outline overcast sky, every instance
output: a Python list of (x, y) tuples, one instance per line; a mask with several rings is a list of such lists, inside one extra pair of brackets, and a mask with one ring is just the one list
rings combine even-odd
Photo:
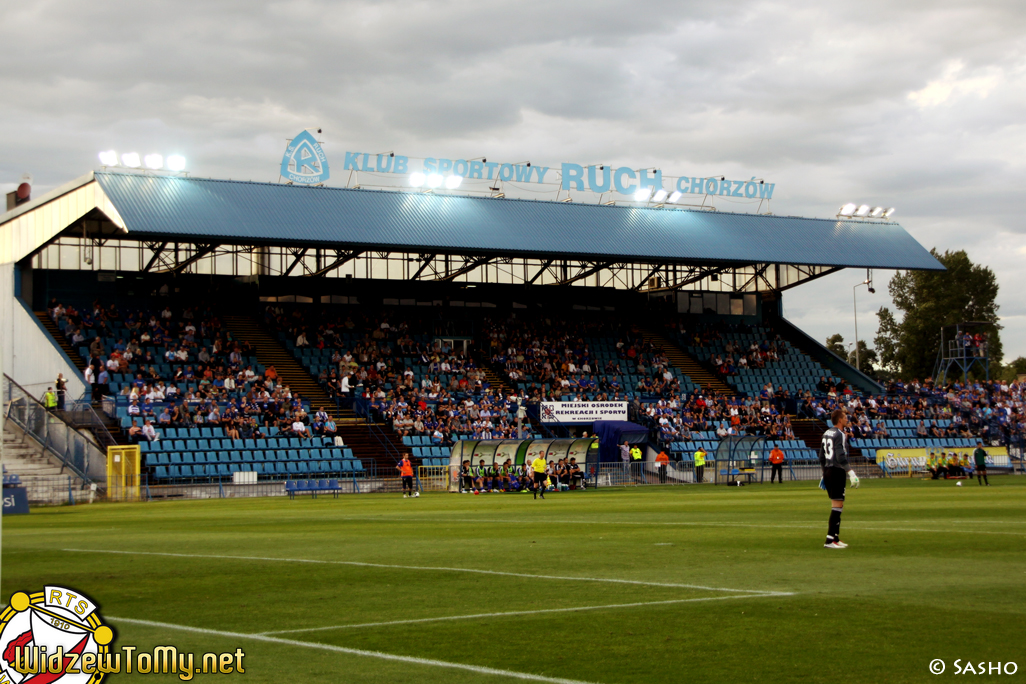
[[(413, 156), (478, 157), (559, 165), (562, 160), (660, 168), (673, 175), (760, 177), (776, 182), (773, 213), (828, 217), (846, 200), (897, 207), (898, 221), (927, 248), (962, 249), (998, 273), (1006, 360), (1026, 353), (1026, 252), (1024, 146), (1026, 142), (1026, 4), (1019, 2), (629, 2), (315, 2), (169, 2), (39, 0), (33, 3), (6, 3), (0, 23), (0, 187), (8, 192), (23, 171), (33, 173), (35, 195), (97, 167), (99, 150), (182, 153), (194, 175), (275, 181), (284, 141), (308, 126), (321, 126), (329, 157), (340, 169), (342, 150), (397, 151)], [(836, 331), (853, 340), (852, 288), (865, 274), (848, 270), (786, 293), (785, 314), (819, 340)], [(859, 294), (860, 337), (872, 338), (890, 272), (876, 272), (877, 295)]]

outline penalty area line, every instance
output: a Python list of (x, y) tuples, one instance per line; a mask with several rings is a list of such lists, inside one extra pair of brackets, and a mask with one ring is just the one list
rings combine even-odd
[(770, 596), (754, 593), (750, 594), (736, 594), (728, 596), (692, 598), (604, 605), (487, 613), (377, 622), (269, 631), (258, 633), (262, 635), (269, 635), (366, 628), (449, 621), (560, 613), (623, 609), (628, 608), (726, 600), (735, 600), (747, 598), (763, 598), (796, 595), (792, 593), (781, 593)]
[(425, 666), (446, 668), (466, 671), (482, 674), (555, 684), (592, 684), (587, 682), (486, 667), (410, 656), (406, 656), (319, 643), (287, 639), (261, 634), (249, 634), (201, 628), (153, 621), (107, 616), (110, 621), (164, 629), (169, 629), (232, 639), (244, 639), (289, 646), (321, 650), (350, 655)]
[(791, 594), (787, 592), (764, 590), (717, 587), (680, 583), (671, 583), (609, 578), (594, 578), (574, 576), (541, 575), (480, 569), (433, 566), (413, 566), (350, 561), (291, 558), (240, 556), (212, 554), (186, 554), (182, 553), (64, 548), (65, 552), (129, 555), (208, 559), (336, 565), (392, 569), (440, 572), (450, 572), (567, 581), (591, 582), (691, 589), (708, 591), (770, 596)]

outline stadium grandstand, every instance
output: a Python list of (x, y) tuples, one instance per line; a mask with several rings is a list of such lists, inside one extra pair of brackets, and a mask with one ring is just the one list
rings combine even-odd
[(876, 464), (876, 449), (968, 446), (980, 437), (997, 446), (1021, 434), (1021, 414), (993, 410), (1021, 402), (1017, 384), (880, 386), (782, 317), (783, 292), (843, 269), (942, 269), (941, 265), (898, 224), (890, 220), (820, 219), (633, 206), (612, 206), (204, 179), (137, 172), (96, 171), (0, 215), (0, 290), (5, 401), (41, 402), (59, 374), (66, 378), (65, 410), (52, 412), (71, 429), (92, 431), (99, 446), (140, 443), (145, 475), (152, 486), (251, 481), (278, 483), (309, 478), (380, 479), (408, 451), (420, 465), (449, 466), (453, 446), (463, 440), (570, 439), (591, 427), (542, 421), (538, 407), (545, 402), (625, 402), (631, 420), (649, 429), (647, 460), (663, 449), (684, 464), (699, 446), (713, 452), (725, 438), (757, 434), (795, 460), (813, 460), (830, 410), (844, 404), (855, 412), (853, 435), (867, 466)]

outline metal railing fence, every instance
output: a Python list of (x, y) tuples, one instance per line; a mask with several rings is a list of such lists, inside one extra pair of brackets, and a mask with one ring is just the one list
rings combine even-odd
[(3, 378), (2, 395), (6, 419), (11, 421), (40, 444), (68, 470), (75, 475), (88, 481), (103, 481), (106, 471), (106, 454), (94, 443), (52, 412), (47, 410), (36, 398), (5, 374)]

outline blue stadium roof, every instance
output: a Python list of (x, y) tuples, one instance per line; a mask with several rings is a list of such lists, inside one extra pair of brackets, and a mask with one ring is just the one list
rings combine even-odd
[(508, 255), (692, 263), (773, 263), (843, 267), (944, 270), (942, 265), (908, 233), (894, 222), (846, 221), (685, 210), (485, 198), (406, 192), (377, 191), (104, 172), (95, 172), (96, 179), (126, 225), (129, 237), (197, 242), (216, 241), (245, 244), (305, 245), (402, 251)]

